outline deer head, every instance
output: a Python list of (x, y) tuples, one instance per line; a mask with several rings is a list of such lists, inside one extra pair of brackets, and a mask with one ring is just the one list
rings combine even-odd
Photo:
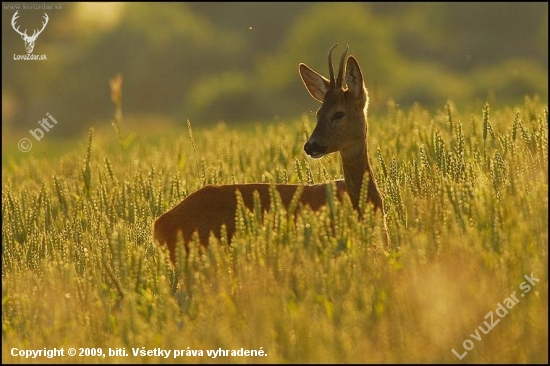
[[(357, 61), (353, 56), (349, 56), (346, 63), (346, 56), (349, 46), (343, 52), (340, 61), (338, 74), (335, 80), (332, 62), (332, 51), (338, 45), (334, 45), (329, 51), (328, 58), (330, 81), (302, 63), (298, 66), (302, 80), (311, 96), (322, 104), (317, 113), (317, 124), (312, 134), (304, 146), (305, 152), (313, 158), (319, 158), (327, 154), (338, 151), (344, 154), (364, 147), (366, 139), (366, 115), (368, 103), (368, 96), (363, 80), (363, 76)], [(347, 88), (344, 84), (344, 74)]]
[(44, 15), (45, 21), (41, 30), (34, 30), (33, 35), (29, 37), (26, 33), (27, 29), (23, 32), (19, 31), (19, 27), (16, 28), (16, 20), (19, 16), (18, 15), (18, 11), (16, 11), (12, 18), (11, 24), (14, 30), (19, 34), (20, 34), (25, 43), (25, 46), (27, 53), (32, 53), (35, 45), (35, 42), (40, 33), (44, 30), (47, 24), (49, 19), (47, 14)]

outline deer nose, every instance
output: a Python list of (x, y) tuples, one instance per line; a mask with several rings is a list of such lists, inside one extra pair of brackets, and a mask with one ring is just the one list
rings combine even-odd
[(328, 147), (319, 145), (316, 141), (311, 141), (309, 140), (305, 143), (304, 148), (305, 152), (310, 156), (314, 158), (318, 158), (322, 156), (326, 153)]

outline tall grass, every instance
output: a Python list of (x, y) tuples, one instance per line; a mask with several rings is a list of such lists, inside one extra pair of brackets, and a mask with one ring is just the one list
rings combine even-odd
[[(388, 215), (389, 228), (397, 250), (385, 254), (381, 218), (368, 210), (360, 222), (348, 199), (342, 203), (333, 198), (322, 211), (301, 210), (295, 221), (280, 203), (266, 215), (248, 211), (241, 203), (236, 211), (237, 231), (231, 246), (212, 237), (209, 248), (200, 250), (196, 239), (188, 259), (172, 267), (165, 251), (152, 242), (152, 221), (202, 185), (257, 182), (314, 184), (343, 177), (338, 156), (315, 161), (305, 157), (301, 147), (315, 122), (307, 117), (275, 125), (257, 125), (253, 131), (240, 132), (221, 124), (207, 130), (184, 125), (156, 140), (139, 135), (124, 144), (117, 124), (117, 135), (91, 131), (80, 148), (52, 161), (36, 156), (2, 167), (2, 362), (11, 362), (346, 362), (548, 362), (548, 108), (536, 98), (526, 98), (522, 105), (498, 108), (487, 105), (466, 113), (450, 102), (434, 114), (416, 105), (408, 112), (389, 102), (387, 114), (370, 118), (369, 150)], [(125, 348), (129, 356), (39, 358), (31, 360), (10, 355), (13, 349), (73, 348)], [(519, 301), (489, 334), (480, 333), (481, 341), (470, 337), (492, 311), (515, 291)], [(177, 359), (154, 356), (133, 356), (132, 348), (192, 351)], [(262, 350), (267, 355), (251, 357), (233, 356), (208, 357), (207, 350)], [(541, 280), (520, 298), (520, 285), (530, 273)], [(462, 355), (467, 338), (475, 345), (460, 361), (451, 349)]]

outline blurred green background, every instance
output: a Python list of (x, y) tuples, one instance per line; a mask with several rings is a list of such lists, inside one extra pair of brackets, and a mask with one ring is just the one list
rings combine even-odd
[[(429, 108), (441, 108), (449, 98), (458, 104), (489, 100), (492, 104), (521, 103), (524, 95), (538, 95), (546, 101), (548, 94), (548, 3), (384, 3), (64, 3), (62, 10), (48, 10), (49, 23), (36, 42), (34, 55), (47, 54), (47, 61), (14, 61), (14, 55), (26, 54), (23, 41), (10, 26), (14, 11), (3, 2), (2, 26), (2, 131), (27, 131), (49, 112), (60, 123), (49, 133), (57, 136), (77, 134), (98, 123), (107, 124), (112, 118), (114, 110), (108, 80), (120, 72), (124, 78), (122, 101), (126, 120), (129, 124), (152, 123), (157, 118), (183, 123), (188, 118), (197, 126), (222, 120), (232, 123), (273, 120), (298, 116), (317, 107), (302, 86), (298, 73), (298, 63), (303, 62), (327, 76), (326, 53), (334, 43), (348, 44), (362, 67), (371, 98), (371, 111), (384, 110), (390, 98), (406, 109), (416, 101)], [(44, 10), (21, 10), (17, 25), (30, 30), (40, 27)]]

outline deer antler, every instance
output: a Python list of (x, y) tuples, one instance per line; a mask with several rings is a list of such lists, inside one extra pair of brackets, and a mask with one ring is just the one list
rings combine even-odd
[(339, 66), (339, 71), (338, 76), (336, 82), (336, 87), (340, 88), (342, 85), (343, 78), (342, 78), (345, 66), (345, 60), (347, 53), (347, 52), (349, 49), (349, 45), (346, 45), (346, 47), (343, 53), (342, 54)]
[(20, 31), (19, 32), (19, 27), (16, 28), (16, 20), (19, 16), (18, 15), (18, 11), (16, 11), (12, 18), (11, 24), (14, 30), (22, 36), (27, 37), (26, 31), (26, 29), (24, 33)]
[(36, 33), (37, 31), (35, 30), (33, 34), (30, 38), (37, 38), (39, 34), (43, 31), (48, 23), (49, 19), (48, 15), (45, 12), (44, 19), (45, 17), (45, 22), (42, 22), (43, 26), (41, 30)]
[(19, 31), (19, 27), (18, 25), (16, 29), (16, 19), (19, 18), (18, 13), (18, 11), (16, 11), (12, 18), (11, 24), (14, 30), (21, 35), (24, 39), (33, 40), (37, 38), (39, 34), (43, 31), (48, 23), (49, 19), (48, 15), (45, 13), (44, 17), (46, 22), (42, 22), (43, 26), (41, 30), (34, 30), (33, 35), (29, 37), (26, 33), (27, 29), (26, 28), (24, 32)]
[(332, 53), (333, 49), (337, 47), (338, 45), (337, 43), (330, 48), (328, 55), (329, 77), (330, 75), (330, 85), (334, 86), (335, 84), (334, 73), (332, 61)]

